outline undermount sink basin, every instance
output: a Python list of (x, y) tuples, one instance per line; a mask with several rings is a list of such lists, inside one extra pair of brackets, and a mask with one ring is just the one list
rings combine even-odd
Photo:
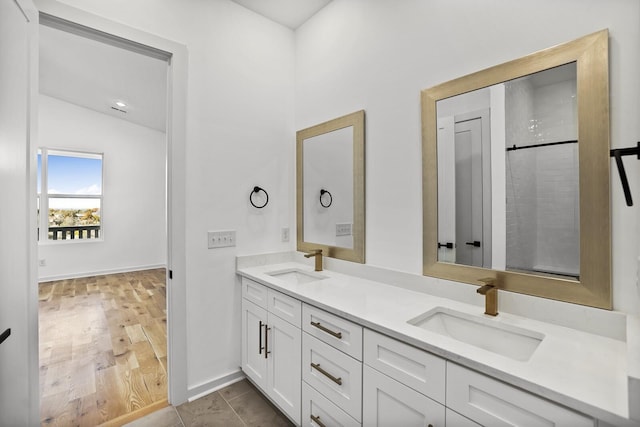
[(279, 279), (289, 283), (296, 284), (303, 284), (320, 280), (326, 279), (328, 277), (322, 275), (315, 272), (302, 270), (294, 268), (293, 269), (289, 269), (265, 273), (268, 275)]
[(406, 322), (407, 323), (438, 334), (449, 337), (468, 344), (520, 361), (528, 361), (544, 338), (544, 334), (505, 324), (491, 322), (490, 320), (442, 307), (437, 307)]

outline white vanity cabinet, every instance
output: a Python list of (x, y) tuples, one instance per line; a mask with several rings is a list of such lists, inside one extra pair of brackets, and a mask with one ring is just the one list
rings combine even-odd
[(303, 388), (302, 418), (304, 425), (323, 427), (360, 425), (362, 420), (362, 327), (354, 323), (314, 307), (303, 304), (302, 377), (305, 384)]
[(295, 299), (247, 279), (243, 277), (242, 324), (242, 369), (253, 382), (297, 424), (300, 424), (301, 405), (301, 331), (300, 327), (301, 311), (301, 302)]
[(531, 427), (552, 425), (578, 427), (592, 427), (605, 425), (593, 418), (490, 376), (462, 366), (444, 358), (373, 330), (366, 329), (361, 325), (243, 277), (242, 284), (242, 370), (296, 425), (313, 427), (398, 426), (443, 427), (514, 426)]

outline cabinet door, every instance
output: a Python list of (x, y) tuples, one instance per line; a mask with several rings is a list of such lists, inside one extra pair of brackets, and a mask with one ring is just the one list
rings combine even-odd
[(495, 427), (536, 427), (549, 426), (594, 427), (594, 419), (507, 384), (477, 372), (447, 361), (447, 376), (446, 399), (448, 407), (476, 422), (483, 425)]
[(267, 393), (273, 400), (296, 424), (300, 426), (301, 396), (301, 330), (270, 312), (268, 318), (267, 341), (266, 345), (267, 355)]
[(416, 427), (445, 427), (445, 407), (425, 396), (364, 364), (363, 371), (363, 426)]
[(245, 374), (258, 386), (265, 390), (267, 373), (267, 359), (265, 356), (265, 336), (264, 334), (267, 321), (267, 311), (247, 300), (243, 298), (242, 303), (242, 368)]

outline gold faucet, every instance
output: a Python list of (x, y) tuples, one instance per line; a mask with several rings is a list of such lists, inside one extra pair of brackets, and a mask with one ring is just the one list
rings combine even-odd
[(495, 278), (483, 278), (477, 280), (485, 284), (477, 289), (477, 293), (485, 296), (485, 314), (489, 315), (494, 316), (498, 315), (498, 289)]
[(322, 249), (316, 249), (304, 255), (305, 258), (315, 257), (315, 271), (322, 271), (323, 268), (322, 263)]

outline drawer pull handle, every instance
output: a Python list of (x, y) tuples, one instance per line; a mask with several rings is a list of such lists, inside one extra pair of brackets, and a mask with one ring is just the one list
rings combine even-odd
[(342, 339), (342, 332), (335, 332), (327, 328), (320, 324), (320, 322), (316, 322), (310, 321), (311, 325), (335, 337), (339, 339)]
[(270, 329), (266, 323), (264, 324), (265, 332), (265, 348), (264, 346), (265, 352), (264, 356), (266, 360), (268, 358), (268, 354), (272, 353), (271, 352), (268, 348), (268, 331), (272, 330)]
[(339, 385), (342, 385), (342, 380), (341, 378), (337, 378), (332, 375), (320, 367), (320, 364), (314, 364), (312, 361), (311, 366), (311, 367), (317, 370), (328, 378), (334, 382)]
[(321, 422), (320, 417), (321, 416), (314, 416), (312, 413), (310, 416), (311, 420), (315, 423), (320, 427), (326, 427), (324, 423)]

